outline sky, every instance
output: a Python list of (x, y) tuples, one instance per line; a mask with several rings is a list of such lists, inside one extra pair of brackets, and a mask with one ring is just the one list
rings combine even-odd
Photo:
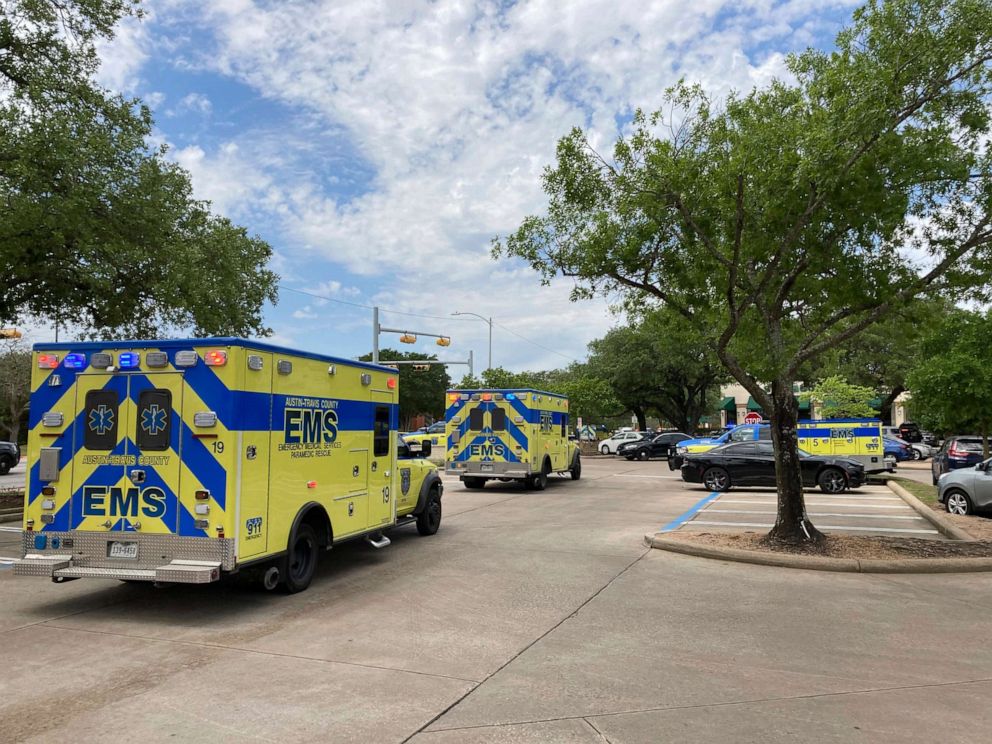
[[(624, 320), (610, 310), (617, 297), (570, 302), (568, 279), (542, 286), (536, 273), (520, 261), (491, 259), (490, 243), (545, 207), (540, 174), (553, 160), (556, 141), (576, 126), (584, 128), (597, 148), (607, 152), (636, 109), (657, 109), (666, 87), (681, 78), (700, 83), (718, 97), (785, 77), (785, 54), (811, 46), (828, 47), (855, 5), (841, 0), (697, 0), (691, 3), (674, 0), (491, 0), (314, 0), (307, 2), (240, 0), (161, 0), (146, 3), (146, 18), (121, 25), (114, 40), (101, 46), (100, 81), (108, 88), (141, 98), (154, 110), (156, 138), (191, 175), (195, 194), (273, 245), (272, 268), (281, 275), (279, 303), (264, 310), (274, 343), (350, 358), (371, 351), (373, 306), (382, 307), (382, 326), (450, 335), (452, 345), (444, 350), (425, 337), (409, 348), (460, 361), (473, 350), (478, 373), (487, 363), (487, 323), (452, 312), (475, 313), (493, 319), (493, 364), (515, 370), (556, 368), (586, 357), (588, 343)], [(400, 347), (395, 335), (385, 334), (379, 344)]]

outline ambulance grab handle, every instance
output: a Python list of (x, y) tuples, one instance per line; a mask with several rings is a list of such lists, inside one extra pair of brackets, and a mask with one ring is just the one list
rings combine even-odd
[(129, 474), (129, 478), (136, 484), (140, 484), (144, 482), (146, 477), (146, 471), (141, 469), (132, 469)]

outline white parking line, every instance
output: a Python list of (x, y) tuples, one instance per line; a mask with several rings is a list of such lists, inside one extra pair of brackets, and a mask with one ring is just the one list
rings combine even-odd
[[(814, 504), (810, 504), (810, 506), (827, 507), (859, 508), (872, 509), (902, 509), (909, 508), (903, 503), (896, 505), (864, 504), (860, 504), (856, 505), (832, 502), (822, 502)], [(776, 501), (761, 501), (730, 499), (721, 499), (719, 503), (745, 504), (752, 505), (776, 505)]]
[(622, 478), (632, 478), (655, 479), (673, 479), (680, 478), (680, 476), (670, 475), (648, 475), (626, 474), (612, 474), (611, 477)]
[[(817, 525), (818, 529), (823, 530), (836, 530), (903, 533), (924, 534), (939, 534), (935, 529), (907, 529), (872, 527), (862, 527), (838, 525)], [(740, 527), (769, 528), (774, 527), (774, 523), (770, 523), (728, 522), (721, 522), (694, 520), (686, 524), (693, 525), (731, 527)]]
[(0, 532), (10, 532), (21, 533), (22, 529), (18, 527), (8, 527), (0, 526)]
[[(863, 514), (841, 513), (829, 513), (809, 512), (809, 516), (814, 517), (839, 517), (855, 519), (873, 519), (896, 520), (914, 520), (926, 523), (926, 520), (918, 516), (901, 516), (885, 514)], [(768, 511), (736, 510), (712, 509), (707, 509), (706, 514), (751, 514), (774, 515), (776, 512)]]

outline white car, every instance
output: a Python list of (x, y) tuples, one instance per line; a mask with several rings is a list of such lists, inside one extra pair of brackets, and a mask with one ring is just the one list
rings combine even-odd
[(883, 427), (884, 435), (898, 440), (911, 448), (911, 456), (913, 460), (925, 460), (933, 456), (933, 448), (924, 443), (911, 443), (902, 439), (898, 428), (894, 427)]
[(626, 431), (628, 432), (619, 432), (600, 443), (599, 450), (601, 454), (615, 454), (622, 443), (637, 441), (645, 437), (643, 432)]

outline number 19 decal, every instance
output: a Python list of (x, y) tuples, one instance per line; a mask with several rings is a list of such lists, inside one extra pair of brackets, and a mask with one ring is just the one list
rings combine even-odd
[(218, 454), (224, 452), (224, 443), (221, 441), (213, 441), (212, 446), (213, 452)]

